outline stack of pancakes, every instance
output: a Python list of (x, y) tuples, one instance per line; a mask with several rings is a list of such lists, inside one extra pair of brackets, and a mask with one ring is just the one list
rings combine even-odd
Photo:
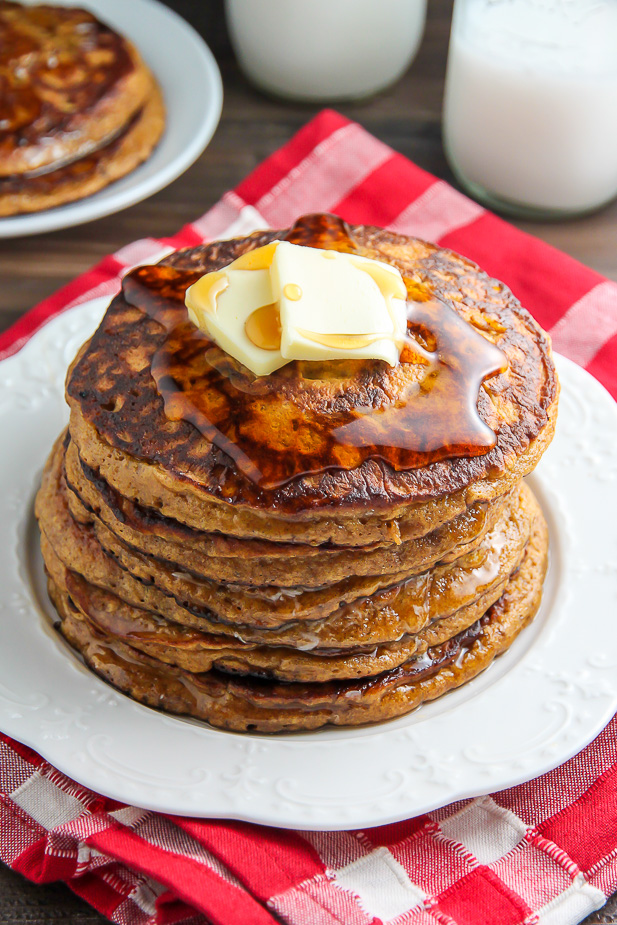
[(134, 169), (149, 156), (164, 129), (164, 108), (160, 90), (134, 46), (86, 11), (73, 7), (26, 5), (0, 0), (0, 216), (43, 210), (88, 196)]
[[(487, 379), (473, 397), (479, 416), (496, 433), (495, 447), (481, 453), (448, 457), (399, 471), (374, 452), (352, 467), (313, 467), (277, 484), (259, 484), (230, 446), (261, 449), (282, 464), (293, 460), (344, 400), (351, 415), (366, 407), (367, 389), (386, 406), (413, 400), (413, 384), (427, 388), (419, 363), (391, 368), (381, 361), (330, 361), (328, 367), (296, 361), (268, 377), (257, 378), (202, 334), (183, 357), (190, 374), (174, 370), (175, 401), (161, 364), (179, 333), (190, 331), (182, 294), (196, 278), (287, 232), (268, 232), (182, 251), (129, 275), (94, 336), (80, 351), (66, 379), (71, 422), (51, 453), (36, 504), (50, 593), (59, 615), (61, 632), (98, 674), (143, 703), (233, 729), (274, 732), (374, 722), (401, 715), (474, 677), (508, 646), (538, 610), (547, 559), (547, 528), (535, 498), (521, 479), (533, 469), (554, 433), (558, 387), (548, 339), (507, 289), (461, 257), (421, 241), (355, 225), (349, 231), (356, 252), (398, 266), (412, 298), (444, 304), (505, 353), (508, 369)], [(202, 388), (207, 377), (211, 408), (229, 400), (229, 382), (234, 384), (236, 403), (226, 442), (189, 419), (180, 401)], [(430, 344), (434, 331), (417, 332)]]

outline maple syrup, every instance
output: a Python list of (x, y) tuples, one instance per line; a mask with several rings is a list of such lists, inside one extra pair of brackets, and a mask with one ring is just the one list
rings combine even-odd
[(341, 714), (356, 706), (362, 706), (363, 695), (381, 696), (398, 687), (428, 679), (448, 665), (459, 667), (469, 652), (482, 648), (482, 631), (490, 619), (490, 612), (471, 626), (444, 643), (430, 647), (420, 656), (414, 656), (400, 666), (365, 679), (324, 681), (319, 683), (278, 681), (255, 669), (243, 672), (215, 668), (203, 673), (191, 673), (151, 658), (128, 644), (102, 631), (95, 622), (79, 613), (69, 598), (69, 609), (73, 620), (77, 620), (86, 629), (87, 653), (93, 661), (104, 669), (113, 669), (116, 684), (122, 687), (122, 680), (132, 689), (138, 681), (142, 690), (149, 688), (159, 692), (162, 700), (167, 693), (176, 694), (180, 686), (189, 705), (188, 712), (197, 717), (206, 713), (212, 701), (227, 696), (230, 676), (240, 676), (236, 682), (235, 695), (244, 696), (254, 709), (301, 710), (304, 714), (328, 709), (328, 701), (337, 698), (331, 707)]
[(283, 295), (291, 301), (299, 301), (302, 297), (302, 291), (301, 287), (296, 284), (288, 283), (283, 288)]
[(313, 332), (302, 328), (298, 328), (298, 333), (305, 339), (319, 344), (325, 347), (340, 350), (348, 350), (361, 349), (370, 345), (388, 338), (390, 336), (384, 333), (367, 335), (363, 334), (328, 334)]
[(282, 239), (294, 244), (329, 250), (351, 253), (358, 250), (358, 248), (349, 225), (338, 216), (327, 213), (312, 213), (300, 217), (284, 236)]
[[(384, 362), (372, 360), (340, 360), (316, 363), (296, 360), (268, 376), (256, 377), (235, 361), (189, 321), (183, 299), (187, 288), (200, 277), (198, 273), (160, 266), (138, 268), (123, 278), (124, 298), (164, 326), (166, 333), (152, 359), (151, 370), (169, 419), (189, 421), (214, 445), (228, 455), (238, 469), (261, 489), (274, 489), (299, 476), (335, 468), (352, 469), (369, 459), (381, 459), (397, 471), (419, 468), (446, 458), (481, 456), (496, 445), (496, 436), (478, 414), (477, 403), (482, 382), (507, 368), (506, 356), (442, 300), (408, 301), (408, 330), (398, 366), (393, 372)], [(338, 217), (319, 214), (300, 219), (285, 237), (293, 243), (352, 252), (357, 249), (350, 229)], [(266, 315), (251, 322), (252, 334), (263, 342), (276, 341), (275, 321)], [(415, 292), (417, 286), (409, 281), (408, 291)]]
[(281, 327), (278, 307), (274, 303), (255, 310), (248, 318), (245, 324), (246, 335), (252, 343), (260, 349), (269, 350), (280, 350), (281, 338)]
[(226, 274), (221, 271), (216, 271), (203, 276), (195, 283), (191, 293), (186, 296), (189, 307), (193, 304), (193, 300), (190, 295), (195, 294), (195, 302), (197, 306), (204, 307), (204, 310), (210, 314), (214, 314), (216, 310), (217, 300), (218, 296), (228, 288), (229, 280)]

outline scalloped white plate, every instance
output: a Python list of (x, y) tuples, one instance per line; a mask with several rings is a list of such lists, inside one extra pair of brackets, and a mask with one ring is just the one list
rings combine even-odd
[(212, 53), (197, 32), (180, 16), (157, 0), (61, 0), (63, 5), (83, 6), (133, 41), (157, 79), (163, 92), (167, 112), (165, 132), (151, 156), (132, 172), (89, 197), (55, 208), (29, 214), (0, 218), (0, 239), (25, 236), (74, 226), (115, 213), (147, 198), (171, 183), (187, 169), (203, 151), (212, 137), (220, 118), (223, 94), (220, 73)]
[(235, 818), (277, 826), (310, 829), (339, 829), (372, 826), (411, 817), (446, 803), (511, 786), (547, 771), (584, 747), (606, 724), (617, 708), (617, 655), (614, 631), (617, 563), (617, 405), (596, 381), (568, 360), (557, 358), (563, 391), (555, 441), (530, 480), (548, 519), (551, 537), (551, 562), (541, 611), (508, 652), (473, 682), (408, 716), (374, 727), (272, 737), (226, 733), (190, 720), (165, 715), (131, 701), (91, 673), (52, 628), (53, 613), (46, 598), (32, 505), (44, 460), (68, 416), (62, 394), (66, 366), (101, 317), (107, 301), (99, 299), (68, 311), (49, 323), (15, 356), (0, 363), (0, 485), (0, 547), (0, 729), (41, 752), (49, 761), (82, 784), (116, 799), (151, 809), (187, 815)]

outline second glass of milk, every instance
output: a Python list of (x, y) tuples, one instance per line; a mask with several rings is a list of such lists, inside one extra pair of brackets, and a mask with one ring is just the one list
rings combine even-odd
[(445, 150), (455, 175), (474, 197), (499, 210), (526, 217), (549, 218), (567, 217), (596, 209), (617, 195), (617, 0), (456, 0), (447, 70), (443, 120)]

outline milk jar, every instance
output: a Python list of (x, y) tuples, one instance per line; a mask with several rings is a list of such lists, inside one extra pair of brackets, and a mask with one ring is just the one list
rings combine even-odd
[(426, 0), (226, 0), (226, 15), (234, 51), (244, 73), (263, 90), (285, 98), (309, 102), (327, 102), (362, 98), (377, 93), (398, 80), (410, 64), (420, 44), (425, 22)]
[(617, 0), (456, 0), (448, 61), (443, 121), (445, 150), (455, 175), (473, 196), (492, 207), (516, 215), (541, 218), (567, 217), (596, 209), (617, 195)]

